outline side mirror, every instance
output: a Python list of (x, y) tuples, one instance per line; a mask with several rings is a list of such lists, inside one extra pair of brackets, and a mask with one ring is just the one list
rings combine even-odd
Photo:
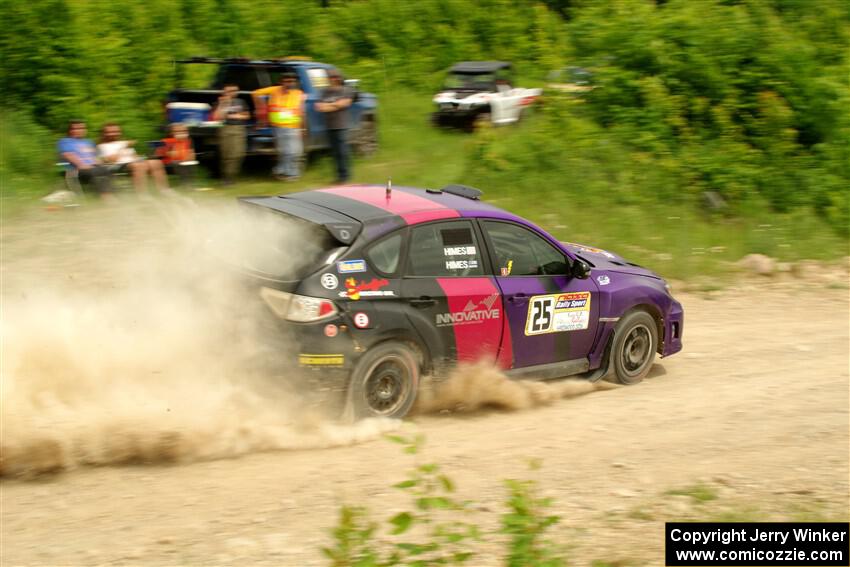
[(590, 276), (591, 272), (591, 267), (585, 262), (581, 260), (577, 260), (573, 262), (571, 269), (571, 274), (574, 278), (581, 279), (586, 279)]

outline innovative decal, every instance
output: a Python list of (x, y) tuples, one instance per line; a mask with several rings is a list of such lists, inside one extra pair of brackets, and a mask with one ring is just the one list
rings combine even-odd
[(589, 325), (591, 298), (591, 292), (584, 291), (534, 296), (530, 299), (525, 330), (525, 335), (530, 336), (549, 333), (571, 331), (587, 329)]
[(500, 309), (494, 306), (499, 299), (499, 295), (495, 293), (476, 303), (469, 299), (463, 310), (452, 313), (441, 313), (436, 315), (436, 326), (450, 326), (480, 323), (489, 320), (501, 318)]
[(337, 262), (337, 271), (342, 274), (363, 272), (367, 271), (367, 266), (365, 260), (361, 259), (354, 259)]
[(299, 354), (298, 360), (301, 366), (340, 366), (344, 365), (344, 354)]

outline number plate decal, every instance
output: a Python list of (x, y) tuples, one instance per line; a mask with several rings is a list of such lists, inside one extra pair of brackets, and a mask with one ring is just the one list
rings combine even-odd
[(554, 294), (534, 296), (530, 298), (525, 329), (525, 335), (530, 336), (549, 333), (588, 329), (589, 324), (591, 297), (590, 291), (583, 292), (569, 292)]

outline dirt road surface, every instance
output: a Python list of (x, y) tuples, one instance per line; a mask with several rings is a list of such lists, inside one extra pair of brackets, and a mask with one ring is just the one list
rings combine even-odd
[[(505, 496), (503, 478), (536, 479), (562, 520), (553, 530), (554, 538), (568, 545), (572, 565), (590, 565), (594, 559), (638, 565), (662, 565), (664, 521), (679, 519), (810, 519), (847, 520), (848, 512), (849, 307), (846, 269), (840, 267), (829, 276), (747, 282), (710, 294), (678, 294), (685, 308), (684, 352), (659, 362), (644, 384), (590, 394), (526, 410), (420, 415), (406, 422), (401, 431), (423, 433), (427, 439), (423, 452), (413, 458), (379, 435), (363, 435), (336, 447), (252, 452), (233, 458), (175, 464), (84, 467), (31, 480), (15, 478), (2, 480), (1, 565), (324, 565), (321, 554), (342, 503), (366, 505), (379, 522), (410, 506), (405, 496), (392, 488), (415, 462), (438, 462), (457, 483), (459, 495), (479, 503), (475, 518), (483, 527), (496, 527)], [(148, 224), (140, 232), (125, 222), (120, 235), (100, 229), (100, 210), (34, 214), (4, 225), (4, 299), (16, 298), (39, 278), (79, 280), (83, 272), (110, 280), (105, 258), (133, 242), (163, 234)], [(481, 544), (475, 565), (501, 565), (499, 541)], [(529, 470), (529, 458), (543, 461), (540, 470)]]

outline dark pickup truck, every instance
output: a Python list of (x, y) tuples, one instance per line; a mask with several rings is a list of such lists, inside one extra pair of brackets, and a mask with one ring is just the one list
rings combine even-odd
[[(208, 89), (176, 89), (169, 94), (165, 105), (168, 123), (181, 122), (188, 124), (199, 158), (214, 167), (217, 161), (219, 123), (212, 120), (211, 115), (225, 84), (237, 84), (240, 89), (239, 95), (251, 111), (252, 118), (247, 129), (247, 155), (275, 155), (274, 134), (262, 119), (258, 122), (254, 110), (253, 90), (278, 84), (280, 75), (285, 72), (294, 72), (298, 78), (299, 88), (306, 93), (305, 111), (306, 123), (305, 153), (329, 148), (324, 114), (314, 108), (328, 82), (328, 71), (335, 68), (331, 65), (315, 62), (305, 58), (287, 58), (270, 60), (230, 59), (195, 57), (175, 62), (182, 65), (202, 64), (219, 66)], [(346, 84), (354, 91), (354, 102), (350, 108), (349, 144), (356, 153), (366, 156), (377, 149), (377, 96), (359, 91), (356, 80), (346, 80)]]

